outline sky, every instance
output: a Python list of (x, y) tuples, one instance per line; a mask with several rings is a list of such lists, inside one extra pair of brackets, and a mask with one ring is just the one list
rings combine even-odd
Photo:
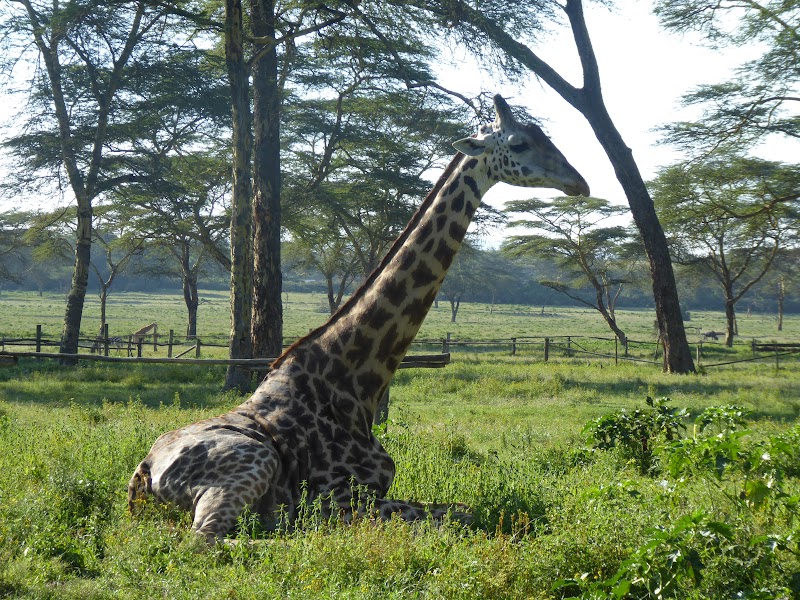
[[(698, 37), (683, 37), (662, 31), (651, 11), (652, 2), (645, 0), (624, 0), (612, 11), (595, 3), (585, 3), (587, 25), (598, 61), (606, 107), (627, 145), (631, 148), (645, 180), (654, 177), (658, 168), (676, 161), (679, 157), (671, 148), (659, 144), (658, 126), (681, 119), (689, 119), (700, 114), (680, 107), (679, 98), (700, 83), (712, 83), (728, 79), (735, 67), (756, 56), (754, 48), (730, 48), (715, 51), (702, 46)], [(587, 180), (594, 196), (620, 204), (627, 203), (611, 165), (583, 116), (533, 76), (524, 87), (500, 85), (480, 73), (468, 55), (454, 56), (459, 66), (443, 70), (441, 84), (469, 96), (482, 90), (502, 93), (511, 103), (525, 105), (542, 123), (546, 132), (570, 162)], [(571, 33), (567, 26), (557, 30), (533, 49), (574, 85), (581, 86), (580, 67)], [(558, 195), (557, 191), (543, 190), (532, 194), (530, 190), (500, 184), (491, 189), (484, 201), (500, 209), (506, 200), (537, 196), (546, 198)], [(791, 161), (793, 156), (800, 156), (800, 144), (774, 141), (759, 152), (764, 158)], [(0, 200), (0, 211), (15, 208), (18, 200)], [(495, 246), (504, 232), (494, 232), (486, 242)]]

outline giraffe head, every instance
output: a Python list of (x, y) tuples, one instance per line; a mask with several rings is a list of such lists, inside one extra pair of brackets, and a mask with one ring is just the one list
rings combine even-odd
[(524, 187), (555, 188), (571, 196), (581, 195), (590, 196), (589, 185), (537, 125), (520, 123), (515, 119), (508, 104), (500, 95), (494, 95), (496, 118), (494, 124), (481, 126), (476, 136), (462, 139), (453, 144), (456, 149), (466, 155), (485, 158), (490, 179)]

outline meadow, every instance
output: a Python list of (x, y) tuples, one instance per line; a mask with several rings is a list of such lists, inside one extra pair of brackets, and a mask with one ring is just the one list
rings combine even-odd
[[(310, 506), (294, 533), (264, 534), (250, 515), (243, 515), (235, 535), (240, 543), (201, 550), (189, 530), (189, 515), (153, 503), (133, 519), (127, 512), (126, 483), (133, 469), (163, 431), (227, 410), (243, 398), (220, 391), (225, 368), (204, 366), (87, 364), (65, 369), (48, 360), (24, 359), (17, 367), (0, 370), (0, 597), (39, 598), (671, 598), (800, 598), (800, 364), (795, 360), (738, 363), (704, 370), (693, 376), (669, 376), (653, 365), (554, 355), (546, 364), (536, 352), (487, 351), (468, 347), (454, 349), (453, 362), (443, 370), (400, 370), (393, 384), (390, 420), (377, 434), (398, 465), (390, 497), (433, 502), (465, 502), (474, 509), (473, 525), (361, 521), (351, 525), (324, 521)], [(449, 307), (442, 304), (428, 318), (420, 337), (489, 338), (572, 334), (607, 336), (599, 317), (578, 309), (465, 305), (456, 324), (449, 323)], [(179, 296), (120, 294), (108, 306), (113, 335), (157, 320), (160, 330), (183, 329)], [(63, 298), (4, 292), (0, 297), (0, 335), (28, 336), (38, 322), (54, 337), (59, 328)], [(286, 337), (299, 335), (327, 318), (318, 308), (324, 298), (290, 294), (286, 309)], [(797, 342), (800, 317), (789, 317), (779, 338), (769, 314), (741, 318), (741, 336)], [(227, 328), (227, 299), (209, 291), (200, 313), (200, 337), (222, 335)], [(625, 310), (620, 316), (631, 337), (652, 340), (652, 313)], [(690, 323), (699, 330), (722, 330), (722, 314), (697, 313)], [(94, 329), (89, 311), (86, 332)], [(731, 354), (747, 357), (746, 347)]]

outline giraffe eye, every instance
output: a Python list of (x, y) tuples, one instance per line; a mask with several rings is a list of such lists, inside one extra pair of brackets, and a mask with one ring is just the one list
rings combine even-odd
[(509, 145), (510, 150), (515, 153), (520, 153), (525, 151), (529, 149), (528, 143), (523, 141), (515, 144)]

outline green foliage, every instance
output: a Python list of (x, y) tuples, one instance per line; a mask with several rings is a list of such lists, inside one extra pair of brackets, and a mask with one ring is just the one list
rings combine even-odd
[(625, 560), (612, 578), (599, 582), (587, 582), (586, 577), (575, 580), (563, 580), (555, 583), (554, 589), (574, 587), (581, 589), (581, 598), (624, 598), (629, 597), (661, 599), (675, 597), (682, 597), (681, 584), (685, 582), (688, 587), (699, 587), (702, 582), (704, 564), (702, 556), (719, 549), (722, 544), (733, 539), (732, 529), (723, 523), (711, 520), (704, 513), (694, 513), (680, 518), (668, 527), (660, 526), (649, 531), (644, 542), (629, 559)]
[(685, 409), (677, 409), (668, 406), (669, 398), (652, 399), (649, 395), (646, 399), (647, 409), (637, 409), (631, 413), (623, 409), (596, 419), (587, 424), (583, 432), (596, 450), (608, 450), (612, 448), (619, 448), (625, 457), (634, 461), (642, 474), (647, 474), (655, 469), (654, 454), (658, 445), (663, 442), (675, 440), (685, 428), (683, 420), (687, 413)]
[(797, 137), (798, 122), (793, 95), (788, 91), (796, 88), (799, 75), (796, 56), (798, 36), (798, 4), (796, 0), (767, 0), (759, 2), (729, 3), (708, 3), (701, 0), (658, 0), (655, 4), (655, 12), (666, 29), (680, 32), (697, 31), (709, 45), (716, 48), (757, 42), (756, 46), (763, 54), (739, 66), (732, 80), (701, 85), (684, 97), (685, 105), (700, 105), (705, 109), (699, 122), (671, 124), (667, 129), (672, 142), (701, 154), (722, 145), (751, 147), (770, 135)]

